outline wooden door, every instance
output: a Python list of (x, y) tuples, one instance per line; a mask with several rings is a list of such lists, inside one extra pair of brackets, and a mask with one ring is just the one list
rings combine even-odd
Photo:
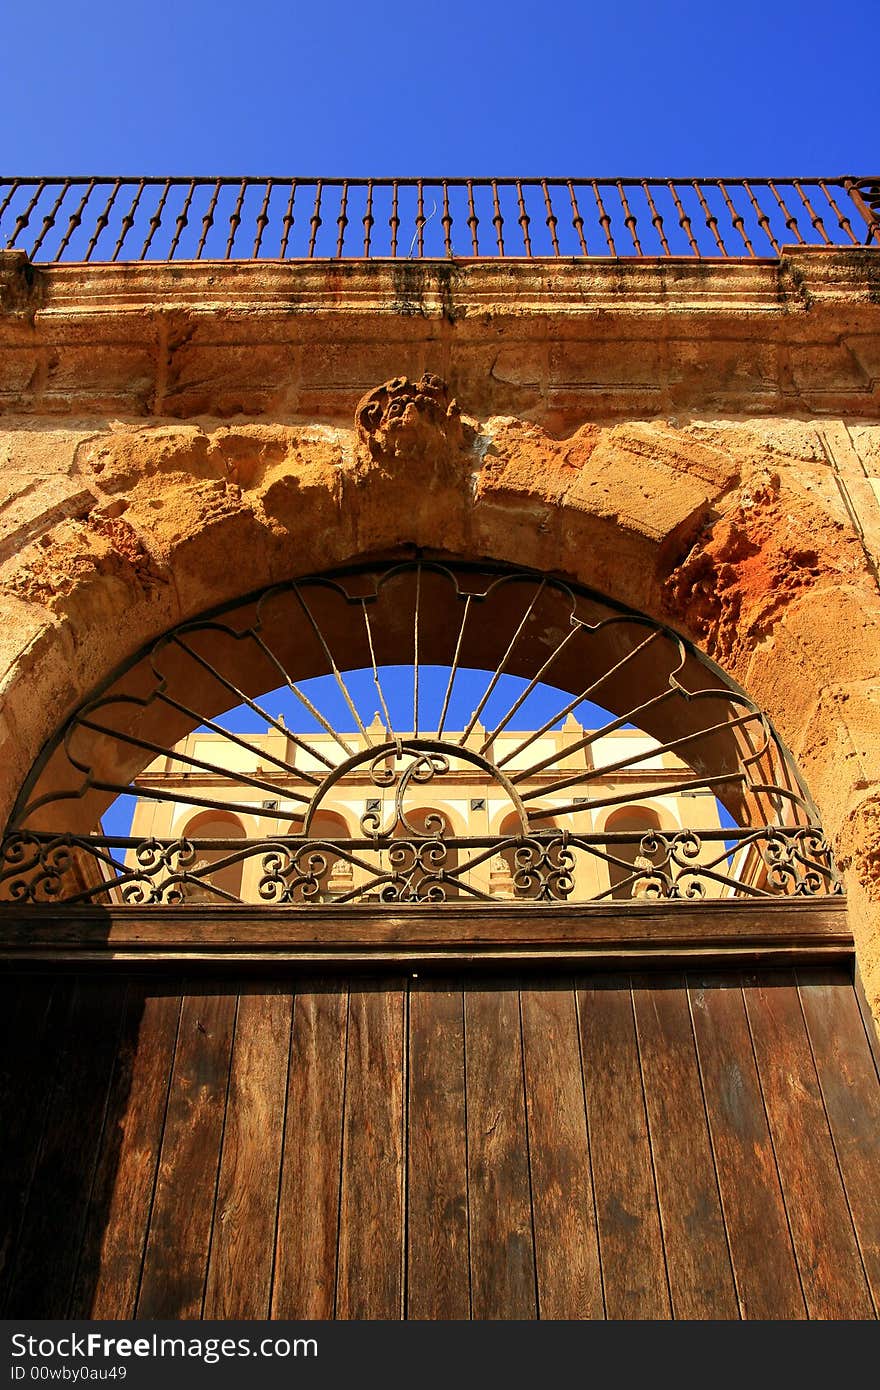
[(847, 966), (688, 969), (621, 973), (583, 969), (495, 974), (317, 976), (275, 968), (249, 980), (109, 972), (7, 975), (3, 989), (0, 1297), (5, 1316), (385, 1318), (870, 1318), (880, 1297), (880, 1084)]

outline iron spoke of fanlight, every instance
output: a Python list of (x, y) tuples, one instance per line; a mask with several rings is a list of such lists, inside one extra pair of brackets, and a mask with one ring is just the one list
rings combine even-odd
[[(85, 702), (46, 748), (25, 784), (0, 849), (0, 900), (8, 902), (129, 904), (249, 901), (272, 903), (407, 903), (505, 899), (535, 904), (642, 897), (677, 900), (837, 893), (840, 883), (814, 807), (785, 748), (760, 710), (678, 634), (570, 583), (516, 568), (416, 559), (368, 565), (284, 582), (173, 629)], [(156, 806), (150, 835), (111, 835), (98, 820), (117, 796)], [(303, 724), (297, 729), (267, 708), (271, 694), (255, 683), (271, 679)], [(264, 720), (266, 733), (244, 732), (237, 719)], [(577, 712), (592, 702), (595, 728), (578, 723)], [(174, 716), (174, 739), (163, 740), (163, 719)], [(601, 743), (605, 761), (595, 765), (588, 750)], [(381, 708), (370, 721), (371, 692)], [(530, 702), (541, 708), (529, 728)]]

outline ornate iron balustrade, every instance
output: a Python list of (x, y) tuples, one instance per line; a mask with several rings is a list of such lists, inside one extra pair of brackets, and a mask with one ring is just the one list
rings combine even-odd
[(23, 251), (37, 263), (367, 259), (474, 259), (620, 257), (775, 258), (787, 246), (831, 247), (880, 246), (880, 177), (776, 178), (728, 179), (441, 178), (79, 177), (0, 179), (0, 246)]
[[(511, 899), (538, 905), (574, 901), (577, 866), (590, 860), (619, 875), (593, 895), (590, 900), (809, 897), (839, 894), (843, 891), (829, 849), (818, 827), (749, 829), (577, 835), (556, 830), (524, 836), (428, 836), (421, 838), (323, 840), (286, 836), (245, 843), (237, 840), (157, 839), (17, 833), (6, 837), (0, 851), (0, 897), (17, 904), (175, 905), (245, 901), (219, 882), (224, 872), (257, 860), (256, 900), (267, 904), (440, 903), (456, 899), (487, 901)], [(489, 887), (473, 881), (475, 872), (492, 860), (498, 865)], [(624, 858), (627, 844), (637, 853)]]

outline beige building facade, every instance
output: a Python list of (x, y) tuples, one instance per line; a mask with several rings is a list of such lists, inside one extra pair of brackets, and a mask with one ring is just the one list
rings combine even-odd
[[(516, 840), (521, 834), (519, 817), (493, 776), (463, 761), (453, 765), (440, 784), (415, 790), (399, 824), (393, 792), (376, 786), (365, 762), (338, 784), (310, 818), (305, 832), (299, 797), (311, 790), (308, 781), (271, 770), (275, 761), (294, 759), (305, 772), (320, 772), (324, 764), (308, 752), (297, 757), (290, 740), (275, 730), (248, 738), (258, 754), (230, 745), (223, 734), (196, 730), (170, 754), (147, 767), (133, 782), (134, 792), (156, 791), (166, 800), (151, 800), (141, 795), (134, 806), (130, 835), (135, 840), (277, 841), (279, 837), (305, 835), (327, 862), (316, 874), (315, 897), (321, 901), (378, 901), (392, 840), (418, 842), (482, 840), (493, 852), (468, 870), (454, 847), (441, 866), (452, 874), (443, 884), (444, 898), (468, 896), (505, 900), (537, 896), (527, 874), (517, 880)], [(687, 767), (677, 758), (639, 730), (618, 730), (585, 748), (569, 749), (583, 740), (584, 730), (571, 715), (562, 729), (549, 731), (529, 746), (528, 761), (547, 760), (547, 769), (524, 784), (521, 790), (539, 793), (538, 804), (546, 814), (535, 829), (597, 835), (598, 854), (573, 856), (571, 875), (553, 897), (574, 902), (647, 896), (659, 888), (650, 875), (651, 862), (636, 839), (615, 841), (615, 833), (674, 836), (693, 827), (716, 832), (722, 827), (718, 804), (710, 791), (675, 792)], [(202, 849), (195, 862), (205, 866), (230, 858), (233, 862), (206, 875), (209, 883), (245, 902), (259, 903), (263, 855), (238, 858), (233, 844), (221, 850)], [(590, 795), (609, 804), (585, 813), (571, 812), (571, 791), (554, 789), (561, 775), (570, 777), (591, 770)], [(488, 756), (515, 771), (527, 762), (526, 753), (517, 754), (526, 734), (507, 730), (494, 740)], [(276, 798), (237, 783), (236, 774), (266, 776), (267, 769), (278, 785)], [(384, 744), (388, 732), (377, 716), (366, 735), (348, 734), (345, 739), (358, 753), (367, 747), (367, 737)], [(310, 742), (331, 761), (339, 749), (332, 734), (311, 734)], [(218, 803), (217, 809), (197, 810), (174, 795), (196, 793)], [(189, 768), (195, 758), (224, 768), (228, 775), (194, 774)], [(712, 896), (735, 893), (734, 885), (706, 882), (703, 889)], [(240, 812), (248, 797), (260, 811), (277, 811), (275, 820)], [(703, 844), (696, 862), (707, 864), (717, 856), (717, 844)], [(469, 735), (470, 746), (480, 747), (487, 731), (478, 721)], [(748, 878), (747, 852), (739, 855), (731, 876)], [(208, 886), (194, 889), (201, 901), (218, 901)], [(601, 769), (624, 761), (631, 767), (602, 776)], [(128, 852), (129, 868), (137, 865), (136, 853)], [(456, 743), (461, 733), (449, 732), (450, 745)], [(193, 886), (184, 893), (193, 900)]]

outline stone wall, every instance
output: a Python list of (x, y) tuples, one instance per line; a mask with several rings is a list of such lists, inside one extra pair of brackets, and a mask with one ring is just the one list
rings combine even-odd
[[(862, 973), (875, 1008), (880, 1008), (880, 427), (880, 253), (803, 251), (775, 263), (511, 262), (455, 267), (408, 264), (31, 267), (15, 252), (0, 257), (0, 683), (0, 809), (4, 816), (44, 741), (90, 689), (140, 646), (177, 621), (277, 579), (411, 546), (467, 557), (487, 557), (561, 572), (677, 627), (706, 651), (766, 709), (798, 759), (844, 868)], [(458, 404), (431, 421), (431, 381), (403, 397), (397, 416), (385, 414), (388, 392), (365, 414), (363, 397), (389, 378), (445, 377)]]

